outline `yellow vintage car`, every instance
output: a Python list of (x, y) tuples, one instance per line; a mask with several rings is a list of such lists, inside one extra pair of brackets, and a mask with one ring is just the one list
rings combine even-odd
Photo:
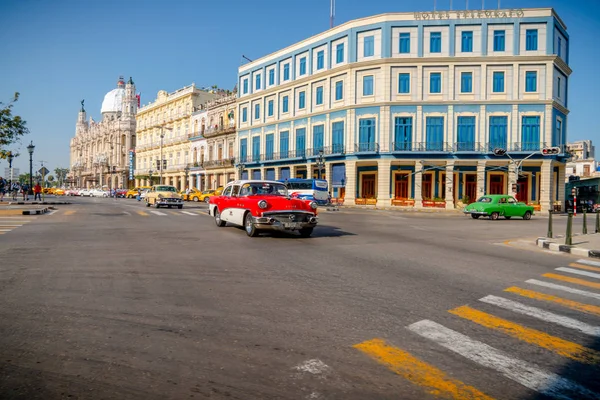
[(181, 195), (174, 186), (168, 185), (155, 185), (148, 191), (145, 197), (145, 202), (147, 207), (153, 206), (158, 209), (161, 206), (167, 206), (170, 208), (175, 206), (180, 209), (184, 208), (183, 207), (183, 200)]
[(138, 193), (138, 188), (141, 192), (142, 191), (145, 189), (147, 190), (152, 188), (149, 186), (143, 186), (139, 187), (136, 187), (133, 189), (128, 190), (125, 197), (128, 198), (134, 198), (136, 197)]
[(202, 201), (201, 198), (203, 192), (202, 192), (195, 188), (194, 188), (190, 190), (189, 194), (188, 194), (184, 196), (184, 200), (188, 201), (192, 201), (197, 202)]
[(63, 189), (57, 188), (55, 189), (54, 189), (52, 194), (56, 195), (57, 196), (61, 196), (65, 195), (65, 190)]
[(206, 190), (201, 193), (198, 199), (198, 201), (202, 201), (203, 202), (208, 203), (211, 196), (215, 196), (220, 195), (224, 187), (220, 187), (215, 190)]
[(43, 188), (42, 192), (45, 194), (54, 194), (55, 190), (55, 188), (47, 187), (48, 188)]

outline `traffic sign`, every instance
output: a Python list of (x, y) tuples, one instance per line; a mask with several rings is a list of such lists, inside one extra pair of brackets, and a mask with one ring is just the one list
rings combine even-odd
[(46, 167), (42, 167), (38, 172), (40, 175), (45, 176), (50, 172)]

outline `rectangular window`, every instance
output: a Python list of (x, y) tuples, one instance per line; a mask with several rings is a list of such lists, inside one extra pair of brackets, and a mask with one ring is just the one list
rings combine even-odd
[(248, 92), (248, 79), (244, 79), (243, 82), (243, 94), (247, 94)]
[(282, 111), (283, 113), (287, 113), (289, 109), (289, 99), (287, 95), (285, 96), (283, 96), (282, 105)]
[(475, 151), (475, 116), (459, 116), (457, 119), (457, 151)]
[(408, 73), (400, 73), (398, 77), (398, 93), (405, 94), (410, 93), (410, 74)]
[(269, 77), (269, 85), (274, 85), (275, 83), (275, 71), (276, 70), (272, 69), (268, 71)]
[(299, 93), (298, 104), (298, 109), (304, 109), (305, 107), (305, 92), (303, 91)]
[(260, 106), (259, 104), (255, 104), (254, 117), (256, 119), (260, 119)]
[(505, 30), (495, 30), (493, 36), (493, 51), (500, 52), (506, 51), (505, 50)]
[(394, 141), (392, 145), (393, 151), (410, 151), (412, 148), (412, 117), (396, 117), (394, 122)]
[(410, 53), (410, 33), (406, 32), (408, 33), (400, 33), (399, 38), (399, 53), (403, 54), (407, 54)]
[(243, 109), (242, 107), (242, 122), (247, 122), (248, 114), (248, 110), (245, 106)]
[(537, 90), (537, 72), (535, 71), (528, 71), (526, 72), (525, 83), (525, 92), (536, 92)]
[(504, 116), (491, 116), (489, 122), (489, 144), (488, 151), (492, 151), (496, 148), (507, 149), (507, 135), (508, 117)]
[(269, 100), (267, 104), (268, 104), (268, 117), (273, 116), (274, 112), (274, 102), (273, 100)]
[(473, 32), (471, 31), (463, 31), (461, 37), (461, 52), (472, 52), (473, 50)]
[(245, 138), (240, 140), (240, 159), (243, 163), (244, 162), (247, 160), (247, 138), (246, 140)]
[(376, 120), (373, 118), (364, 118), (359, 120), (359, 135), (358, 152), (377, 151), (375, 140), (375, 128)]
[(323, 103), (323, 87), (321, 86), (316, 88), (316, 105), (322, 105)]
[(431, 151), (443, 151), (444, 147), (444, 117), (426, 117), (426, 150)]
[(537, 51), (538, 49), (538, 30), (536, 29), (527, 29), (526, 32), (526, 51)]
[(317, 126), (313, 126), (313, 148), (312, 155), (318, 155), (319, 151), (323, 150), (324, 140), (324, 125), (315, 125)]
[(299, 71), (299, 76), (305, 75), (306, 73), (306, 57), (302, 57), (300, 60)]
[(324, 51), (322, 50), (317, 53), (317, 70), (320, 70), (324, 68)]
[(556, 125), (555, 138), (554, 136), (553, 141), (552, 145), (555, 146), (561, 145), (563, 143), (562, 138), (563, 134), (562, 133), (562, 120), (558, 119), (556, 121)]
[(260, 136), (256, 136), (252, 138), (252, 161), (255, 162), (259, 162), (260, 160)]
[(561, 57), (562, 49), (562, 38), (559, 36), (558, 35), (557, 42), (557, 56), (560, 57)]
[(441, 32), (431, 32), (430, 35), (430, 53), (441, 53)]
[(373, 84), (373, 76), (371, 75), (366, 75), (368, 76), (363, 76), (363, 96), (369, 96), (373, 95), (374, 91)]
[(255, 78), (255, 89), (258, 90), (261, 88), (261, 76), (259, 73)]
[(461, 75), (461, 93), (472, 93), (472, 72), (462, 72)]
[(344, 122), (342, 121), (332, 123), (332, 154), (339, 154), (344, 153)]
[(281, 131), (279, 135), (279, 145), (280, 159), (284, 159), (289, 157), (288, 153), (289, 151), (289, 131)]
[(501, 71), (494, 71), (493, 74), (493, 87), (492, 91), (495, 93), (503, 93), (504, 91), (504, 85), (505, 87), (504, 79), (505, 73)]
[(337, 64), (344, 62), (344, 43), (340, 43), (336, 45), (336, 63), (339, 63)]
[(441, 73), (430, 73), (430, 93), (441, 93)]
[(343, 98), (343, 81), (337, 81), (335, 85), (335, 100), (342, 100)]
[(290, 79), (290, 64), (285, 64), (283, 68), (283, 80), (286, 81)]
[(557, 97), (560, 98), (561, 96), (561, 78), (559, 77), (557, 77)]
[(265, 160), (273, 160), (274, 146), (274, 134), (267, 134), (265, 137)]
[(540, 116), (523, 116), (522, 119), (521, 146), (521, 150), (526, 151), (536, 151), (540, 149)]
[(363, 57), (369, 57), (374, 55), (374, 36), (365, 36), (363, 40)]
[(305, 157), (305, 153), (306, 147), (305, 138), (306, 132), (305, 128), (298, 128), (300, 129), (296, 129), (296, 157)]

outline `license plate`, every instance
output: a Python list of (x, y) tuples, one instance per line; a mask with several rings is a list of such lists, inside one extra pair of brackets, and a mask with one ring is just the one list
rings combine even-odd
[(284, 222), (283, 225), (286, 228), (295, 228), (299, 226), (299, 223), (293, 222)]

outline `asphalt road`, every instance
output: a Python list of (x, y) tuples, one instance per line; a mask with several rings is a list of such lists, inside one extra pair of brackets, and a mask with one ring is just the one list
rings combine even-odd
[[(72, 199), (76, 203), (44, 216), (0, 218), (0, 261), (0, 399), (373, 399), (496, 398), (501, 399), (596, 398), (600, 392), (600, 274), (600, 267), (569, 267), (576, 257), (547, 253), (530, 244), (532, 239), (546, 233), (547, 219), (499, 221), (475, 220), (458, 215), (349, 210), (320, 213), (320, 225), (309, 240), (282, 234), (249, 238), (240, 227), (217, 228), (202, 204), (186, 203), (183, 210), (148, 209), (133, 199)], [(556, 231), (563, 229), (564, 218), (555, 218)], [(570, 290), (539, 284), (557, 284)]]

